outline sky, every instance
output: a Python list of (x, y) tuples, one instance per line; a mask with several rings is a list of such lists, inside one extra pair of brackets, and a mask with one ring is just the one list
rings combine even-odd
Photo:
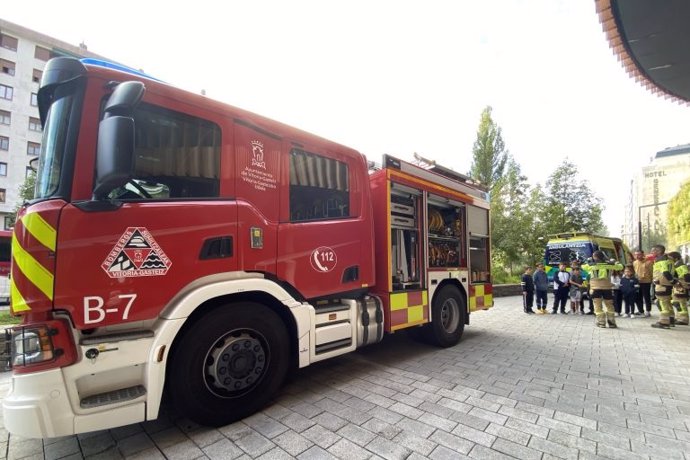
[(171, 84), (264, 115), (359, 150), (371, 160), (379, 161), (384, 153), (411, 160), (415, 152), (462, 173), (469, 172), (481, 111), (491, 105), (494, 122), (501, 128), (506, 148), (534, 186), (543, 185), (550, 174), (565, 160), (573, 162), (605, 207), (603, 219), (612, 236), (620, 236), (631, 180), (658, 150), (690, 142), (690, 107), (656, 96), (629, 77), (610, 49), (596, 14), (594, 0), (484, 0), (480, 1), (428, 0), (281, 0), (167, 2), (123, 0), (96, 8), (93, 1), (5, 0), (0, 17), (71, 44), (85, 43), (90, 51), (144, 71)]

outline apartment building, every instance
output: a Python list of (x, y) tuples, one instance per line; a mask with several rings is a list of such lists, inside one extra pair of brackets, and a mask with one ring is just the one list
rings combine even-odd
[(37, 106), (37, 93), (44, 66), (50, 58), (58, 56), (87, 57), (104, 58), (88, 51), (85, 45), (75, 46), (7, 21), (0, 19), (0, 220), (0, 228), (8, 229), (11, 225), (12, 217), (19, 200), (19, 190), (30, 171), (30, 161), (38, 156), (41, 147), (42, 129)]

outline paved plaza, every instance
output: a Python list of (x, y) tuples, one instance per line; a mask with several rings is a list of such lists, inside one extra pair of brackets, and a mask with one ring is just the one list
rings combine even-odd
[[(532, 459), (690, 459), (690, 327), (679, 326), (669, 331), (650, 328), (655, 318), (618, 319), (619, 329), (596, 329), (593, 316), (524, 315), (519, 297), (497, 298), (494, 310), (474, 314), (460, 345), (444, 350), (416, 342), (403, 332), (387, 338), (382, 343), (296, 372), (272, 405), (245, 420), (217, 429), (202, 428), (166, 410), (159, 420), (110, 430), (54, 439), (32, 440), (11, 436), (2, 428), (1, 458), (170, 459), (283, 459), (374, 458), (397, 459), (496, 459), (507, 458)], [(9, 373), (0, 374), (0, 395), (7, 393)]]

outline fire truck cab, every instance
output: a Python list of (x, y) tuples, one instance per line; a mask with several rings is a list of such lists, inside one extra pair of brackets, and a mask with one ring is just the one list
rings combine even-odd
[(491, 307), (488, 194), (469, 180), (442, 168), (424, 168), (386, 156), (379, 170), (370, 171), (366, 158), (357, 151), (271, 120), (175, 88), (133, 70), (98, 61), (55, 58), (46, 65), (37, 99), (44, 132), (34, 200), (18, 212), (12, 252), (11, 308), (24, 322), (13, 330), (12, 389), (2, 403), (6, 429), (26, 437), (53, 437), (115, 427), (157, 418), (163, 392), (167, 390), (180, 413), (203, 425), (219, 426), (243, 418), (264, 406), (277, 391), (289, 369), (304, 366), (383, 340), (384, 334), (415, 327), (441, 347), (456, 345), (472, 311)]

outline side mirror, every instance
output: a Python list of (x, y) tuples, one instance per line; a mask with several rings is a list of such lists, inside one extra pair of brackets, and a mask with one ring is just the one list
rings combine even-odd
[(96, 177), (93, 198), (98, 201), (106, 198), (110, 191), (127, 183), (132, 175), (134, 163), (135, 125), (132, 116), (133, 111), (142, 98), (145, 90), (143, 83), (134, 81), (120, 83), (111, 95), (104, 107), (104, 117), (99, 126), (96, 159)]
[(127, 183), (131, 176), (133, 168), (134, 140), (134, 121), (132, 117), (117, 116), (104, 119), (100, 122), (97, 148), (96, 167), (96, 184), (93, 191), (93, 199), (98, 200), (103, 199), (114, 189)]
[(39, 158), (37, 157), (32, 159), (29, 162), (29, 167), (32, 172), (36, 174), (38, 169)]

